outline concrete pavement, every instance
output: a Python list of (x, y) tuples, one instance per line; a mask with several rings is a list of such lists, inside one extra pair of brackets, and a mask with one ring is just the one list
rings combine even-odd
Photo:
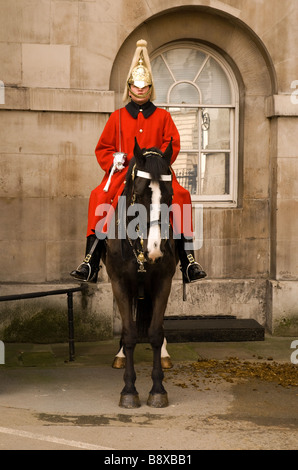
[(137, 377), (136, 383), (142, 405), (138, 410), (128, 410), (118, 407), (119, 395), (123, 385), (123, 371), (112, 369), (111, 365), (118, 346), (118, 340), (75, 344), (76, 355), (74, 362), (68, 362), (68, 344), (41, 345), (23, 344), (5, 344), (5, 365), (0, 365), (0, 450), (34, 449), (56, 450), (102, 450), (103, 456), (119, 450), (147, 450), (164, 451), (252, 449), (287, 450), (298, 449), (298, 365), (292, 364), (296, 349), (291, 346), (295, 338), (276, 338), (266, 335), (265, 341), (229, 343), (190, 343), (168, 344), (168, 350), (174, 364), (174, 368), (165, 371), (165, 384), (169, 397), (169, 407), (162, 409), (149, 408), (145, 403), (151, 386), (151, 347), (147, 344), (137, 344), (135, 357)]

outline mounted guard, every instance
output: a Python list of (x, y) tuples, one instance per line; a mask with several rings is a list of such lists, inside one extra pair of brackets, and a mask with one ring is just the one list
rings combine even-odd
[[(180, 136), (169, 112), (154, 105), (152, 101), (156, 98), (154, 85), (146, 40), (139, 40), (137, 46), (126, 81), (123, 97), (124, 102), (130, 101), (122, 108), (112, 113), (99, 139), (95, 152), (99, 164), (105, 173), (102, 183), (92, 191), (89, 200), (87, 237), (85, 257), (82, 263), (70, 273), (76, 280), (96, 283), (97, 279), (107, 231), (107, 221), (112, 217), (106, 217), (107, 208), (111, 207), (110, 215), (117, 208), (118, 200), (125, 187), (125, 181), (129, 163), (133, 157), (136, 136), (141, 149), (155, 147), (164, 152), (172, 140), (172, 152), (171, 165), (175, 161), (180, 150)], [(185, 207), (191, 208), (191, 198), (189, 192), (179, 184), (173, 170), (171, 168), (173, 195), (172, 203), (173, 209), (172, 223), (174, 230), (184, 282), (189, 283), (203, 278), (207, 276), (200, 264), (195, 261), (193, 250), (187, 250), (185, 244), (192, 241), (192, 229), (191, 210), (185, 211)]]

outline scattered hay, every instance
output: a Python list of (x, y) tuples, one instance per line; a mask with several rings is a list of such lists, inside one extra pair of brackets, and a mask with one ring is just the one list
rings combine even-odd
[(274, 382), (283, 387), (298, 387), (298, 366), (290, 363), (278, 363), (272, 360), (272, 357), (268, 358), (266, 362), (262, 361), (258, 362), (247, 361), (243, 361), (233, 357), (226, 360), (200, 359), (196, 362), (188, 363), (184, 363), (172, 370), (172, 375), (174, 379), (179, 373), (179, 381), (174, 384), (183, 388), (190, 386), (198, 388), (203, 385), (207, 385), (206, 380), (216, 382), (225, 381), (233, 384), (236, 380), (247, 379), (257, 379), (269, 382)]

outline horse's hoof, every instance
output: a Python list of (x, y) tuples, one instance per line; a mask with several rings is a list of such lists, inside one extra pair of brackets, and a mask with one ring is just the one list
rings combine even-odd
[(154, 408), (163, 408), (168, 406), (169, 405), (167, 393), (159, 394), (152, 394), (150, 393), (147, 401), (147, 405)]
[(126, 394), (122, 395), (121, 394), (119, 405), (120, 407), (129, 409), (138, 408), (141, 406), (141, 405), (138, 394), (130, 394), (124, 395)]
[(117, 369), (121, 369), (125, 368), (125, 359), (127, 358), (123, 357), (117, 357), (117, 355), (114, 359), (112, 366), (113, 368)]
[(163, 369), (171, 369), (173, 366), (173, 364), (170, 357), (168, 356), (166, 357), (162, 357), (161, 360), (161, 365)]

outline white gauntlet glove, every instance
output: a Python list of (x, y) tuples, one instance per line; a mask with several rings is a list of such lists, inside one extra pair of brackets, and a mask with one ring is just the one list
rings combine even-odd
[(113, 154), (114, 158), (113, 163), (113, 167), (115, 167), (115, 171), (121, 171), (123, 168), (124, 170), (124, 165), (126, 157), (127, 154), (126, 154), (122, 152), (117, 152)]
[(124, 164), (126, 157), (127, 154), (126, 154), (122, 152), (117, 152), (113, 154), (114, 158), (113, 163), (108, 180), (104, 188), (104, 191), (107, 192), (109, 188), (111, 180), (112, 177), (115, 171), (120, 171), (124, 169)]

